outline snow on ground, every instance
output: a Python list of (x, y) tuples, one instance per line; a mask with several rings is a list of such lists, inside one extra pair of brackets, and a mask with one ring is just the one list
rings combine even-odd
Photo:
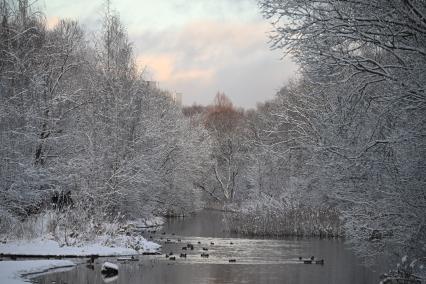
[(158, 251), (161, 246), (158, 244), (147, 240), (140, 235), (136, 236), (128, 236), (120, 235), (116, 236), (112, 239), (107, 236), (98, 237), (98, 243), (106, 244), (110, 246), (123, 247), (130, 248), (134, 249), (140, 253), (145, 252), (154, 252)]
[(134, 255), (146, 251), (152, 252), (158, 250), (160, 246), (156, 243), (150, 242), (142, 238), (138, 238), (138, 240), (131, 239), (123, 235), (122, 239), (116, 239), (108, 244), (104, 241), (108, 238), (99, 239), (91, 243), (78, 246), (61, 246), (57, 241), (39, 238), (33, 240), (8, 242), (0, 245), (0, 253), (5, 254), (28, 255), (41, 255), (46, 256), (50, 255), (54, 256), (69, 255), (80, 256), (97, 255), (101, 256)]
[(160, 226), (164, 224), (164, 218), (160, 217), (158, 217), (154, 216), (150, 218), (143, 221), (143, 222), (145, 225), (146, 226)]
[(88, 244), (80, 247), (72, 246), (60, 246), (58, 242), (52, 240), (34, 239), (36, 240), (9, 242), (5, 244), (0, 244), (0, 253), (6, 254), (29, 255), (70, 255), (83, 256), (97, 254), (102, 256), (113, 255), (126, 255), (137, 254), (136, 250), (120, 247), (109, 247), (97, 244)]
[(0, 261), (0, 283), (9, 284), (27, 284), (28, 282), (21, 276), (32, 273), (37, 273), (46, 271), (50, 269), (67, 267), (71, 267), (75, 265), (73, 262), (66, 260), (27, 260), (25, 261)]

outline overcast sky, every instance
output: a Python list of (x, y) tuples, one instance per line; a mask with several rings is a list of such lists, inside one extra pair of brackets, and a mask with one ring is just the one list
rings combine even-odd
[[(161, 88), (183, 93), (183, 103), (188, 105), (194, 103), (209, 104), (218, 90), (227, 94), (236, 105), (247, 108), (255, 107), (256, 103), (273, 97), (277, 90), (286, 83), (288, 79), (294, 76), (295, 66), (289, 59), (281, 59), (281, 52), (269, 50), (267, 33), (271, 28), (268, 22), (262, 18), (255, 0), (111, 0), (113, 8), (118, 12), (123, 23), (127, 27), (130, 39), (134, 45), (138, 66), (142, 68), (146, 67), (146, 79), (158, 81)], [(95, 29), (99, 27), (103, 6), (103, 0), (43, 0), (42, 5), (47, 15), (49, 24), (53, 24), (60, 18), (69, 18), (76, 19), (88, 29)]]

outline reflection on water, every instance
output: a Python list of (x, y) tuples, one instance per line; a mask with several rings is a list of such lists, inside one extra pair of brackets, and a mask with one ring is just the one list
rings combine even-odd
[(200, 212), (195, 215), (191, 215), (187, 217), (183, 218), (169, 218), (165, 224), (162, 231), (170, 234), (174, 233), (183, 236), (211, 237), (237, 237), (237, 235), (228, 232), (226, 223), (223, 216), (224, 214), (228, 214), (220, 211), (206, 210)]
[[(141, 256), (139, 261), (135, 262), (120, 263), (120, 271), (117, 280), (109, 283), (243, 283), (283, 283), (358, 284), (378, 283), (378, 274), (362, 267), (350, 251), (345, 248), (342, 242), (337, 240), (295, 239), (256, 239), (240, 238), (223, 230), (222, 213), (213, 211), (205, 211), (197, 215), (180, 219), (170, 219), (162, 230), (155, 233), (144, 233), (147, 237), (151, 236), (163, 245), (163, 255), (155, 256)], [(72, 271), (47, 275), (37, 278), (38, 283), (50, 284), (54, 281), (59, 284), (64, 283), (104, 283), (100, 271), (100, 264), (107, 259), (99, 259), (93, 271), (82, 264)], [(298, 256), (307, 257), (313, 256), (325, 259), (325, 265), (303, 264), (298, 260)], [(166, 258), (165, 254), (171, 252), (176, 256), (176, 261), (172, 261)], [(189, 243), (194, 244), (194, 250), (181, 250)], [(209, 258), (201, 258), (201, 252), (209, 253)], [(183, 252), (187, 254), (186, 259), (178, 256)], [(230, 258), (236, 259), (236, 263), (229, 263)], [(109, 258), (108, 261), (117, 262), (117, 259)], [(165, 243), (166, 239), (170, 239), (170, 243)], [(209, 251), (202, 251), (204, 246)], [(166, 235), (161, 234), (166, 231)]]

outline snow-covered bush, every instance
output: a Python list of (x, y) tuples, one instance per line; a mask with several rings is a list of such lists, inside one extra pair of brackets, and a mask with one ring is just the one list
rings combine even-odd
[(409, 262), (408, 256), (403, 256), (400, 263), (397, 264), (396, 269), (393, 269), (386, 273), (381, 276), (380, 284), (421, 284), (426, 278), (425, 263), (426, 265), (426, 258), (413, 259)]

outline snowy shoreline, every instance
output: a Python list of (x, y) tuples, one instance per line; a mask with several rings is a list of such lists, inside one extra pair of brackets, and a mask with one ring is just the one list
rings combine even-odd
[[(23, 257), (38, 257), (43, 259), (8, 261), (0, 261), (0, 283), (17, 284), (27, 283), (26, 278), (32, 274), (47, 273), (53, 269), (74, 267), (77, 264), (69, 260), (47, 259), (42, 258), (78, 258), (87, 257), (95, 255), (100, 257), (137, 255), (145, 253), (153, 253), (158, 251), (161, 246), (157, 244), (140, 237), (136, 239), (122, 236), (123, 238), (115, 239), (114, 244), (109, 245), (105, 245), (106, 237), (101, 237), (90, 243), (77, 246), (62, 246), (56, 241), (48, 239), (38, 238), (33, 240), (21, 241), (14, 241), (0, 244), (0, 257), (12, 256)], [(138, 249), (128, 247), (135, 241), (140, 249)]]
[(15, 284), (23, 284), (28, 283), (27, 279), (31, 274), (48, 273), (53, 269), (68, 268), (73, 268), (76, 264), (68, 260), (27, 260), (23, 261), (0, 261), (0, 283)]
[(14, 241), (0, 244), (0, 254), (4, 256), (6, 255), (23, 256), (46, 256), (57, 257), (61, 256), (72, 257), (72, 256), (79, 257), (92, 256), (90, 255), (107, 256), (138, 255), (142, 253), (158, 251), (161, 246), (153, 242), (148, 241), (141, 237), (134, 239), (130, 237), (126, 237), (115, 239), (115, 242), (108, 245), (104, 244), (108, 241), (107, 237), (97, 239), (92, 242), (75, 246), (67, 246), (61, 245), (55, 240), (39, 238), (33, 240), (19, 241)]

